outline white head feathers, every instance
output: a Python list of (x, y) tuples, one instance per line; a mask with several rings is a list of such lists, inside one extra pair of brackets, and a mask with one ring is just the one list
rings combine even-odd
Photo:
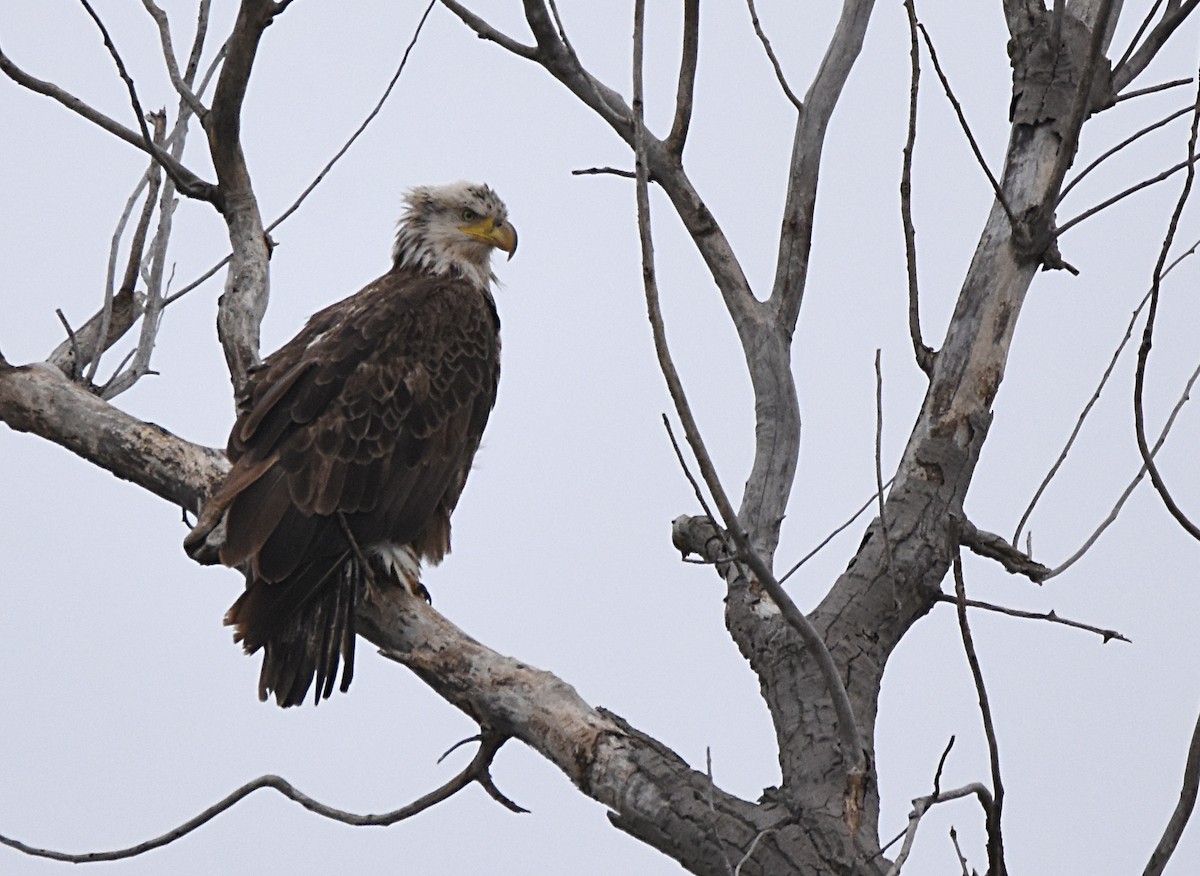
[(504, 249), (511, 256), (516, 247), (516, 233), (507, 218), (507, 208), (493, 190), (486, 185), (461, 181), (441, 186), (420, 186), (409, 191), (404, 199), (408, 209), (401, 218), (393, 250), (394, 268), (415, 267), (435, 274), (462, 276), (485, 290), (495, 278), (489, 265), (492, 248)]

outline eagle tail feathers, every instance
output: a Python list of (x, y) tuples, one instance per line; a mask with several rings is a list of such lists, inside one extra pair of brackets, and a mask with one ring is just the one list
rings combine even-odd
[(341, 666), (342, 674), (340, 689), (345, 692), (353, 676), (356, 631), (355, 618), (357, 605), (367, 581), (367, 573), (356, 555), (348, 553), (319, 568), (308, 567), (292, 580), (276, 582), (255, 579), (229, 609), (224, 622), (235, 628), (234, 637), (248, 654), (264, 651), (259, 681), (259, 699), (265, 701), (271, 694), (282, 708), (301, 704), (314, 687), (314, 704), (331, 695)]

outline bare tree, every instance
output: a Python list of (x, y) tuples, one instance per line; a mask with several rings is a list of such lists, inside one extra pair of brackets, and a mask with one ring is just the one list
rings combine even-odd
[[(630, 167), (589, 171), (633, 178), (646, 300), (657, 355), (690, 456), (675, 446), (704, 513), (676, 518), (671, 539), (682, 554), (711, 565), (723, 582), (728, 633), (756, 675), (774, 727), (782, 780), (756, 803), (727, 794), (668, 747), (615, 714), (586, 703), (566, 681), (474, 641), (438, 612), (397, 592), (373, 592), (358, 613), (361, 634), (480, 725), (478, 755), (457, 778), (418, 802), (382, 816), (358, 816), (321, 804), (273, 775), (253, 782), (169, 834), (117, 852), (78, 856), (4, 842), (31, 854), (78, 861), (127, 857), (176, 840), (261, 787), (276, 788), (320, 815), (357, 824), (391, 823), (421, 811), (474, 782), (514, 809), (490, 777), (491, 759), (507, 739), (520, 740), (560, 769), (581, 791), (609, 808), (612, 824), (699, 874), (899, 873), (925, 813), (938, 803), (973, 795), (986, 825), (988, 874), (1005, 874), (1004, 790), (996, 731), (968, 619), (969, 610), (995, 610), (1089, 630), (1109, 642), (1121, 633), (1056, 615), (1007, 608), (968, 598), (960, 556), (963, 547), (1037, 583), (1057, 573), (1012, 541), (987, 532), (964, 512), (1026, 297), (1039, 270), (1075, 270), (1058, 244), (1061, 234), (1094, 211), (1063, 221), (1056, 215), (1065, 193), (1109, 152), (1068, 181), (1085, 124), (1126, 98), (1171, 87), (1188, 94), (1186, 106), (1167, 119), (1191, 119), (1191, 135), (1176, 164), (1096, 206), (1097, 210), (1160, 180), (1185, 180), (1152, 277), (1133, 404), (1141, 463), (1182, 528), (1197, 534), (1156, 465), (1144, 423), (1142, 393), (1162, 282), (1182, 250), (1173, 240), (1191, 188), (1199, 107), (1190, 70), (1160, 85), (1142, 87), (1142, 74), (1197, 6), (1196, 0), (1156, 2), (1122, 55), (1111, 47), (1124, 4), (1110, 0), (1003, 0), (1013, 81), (1009, 142), (999, 169), (989, 169), (913, 1), (906, 2), (911, 28), (911, 109), (900, 179), (912, 349), (929, 383), (900, 461), (886, 482), (877, 443), (875, 513), (846, 569), (807, 615), (790, 598), (774, 562), (797, 471), (802, 431), (791, 349), (806, 294), (824, 142), (874, 12), (873, 0), (845, 0), (817, 73), (803, 90), (791, 86), (752, 1), (750, 22), (797, 116), (773, 283), (754, 290), (729, 238), (685, 167), (697, 74), (702, 16), (699, 0), (685, 0), (676, 99), (669, 129), (656, 133), (644, 122), (645, 3), (633, 4), (632, 91), (625, 95), (588, 71), (553, 0), (523, 0), (528, 37), (505, 34), (463, 2), (440, 3), (489, 45), (488, 63), (533, 63), (555, 79), (628, 145)], [(146, 153), (149, 168), (125, 211), (130, 219), (143, 198), (119, 286), (116, 243), (104, 305), (86, 325), (74, 328), (45, 362), (18, 366), (0, 359), (0, 418), (12, 428), (37, 434), (192, 513), (227, 468), (222, 454), (146, 424), (108, 402), (147, 373), (161, 310), (184, 291), (165, 294), (164, 260), (175, 193), (211, 205), (227, 224), (230, 256), (216, 324), (235, 390), (259, 358), (259, 328), (267, 307), (271, 239), (258, 205), (240, 135), (245, 94), (269, 25), (280, 16), (305, 14), (289, 1), (242, 0), (236, 22), (214, 59), (212, 94), (200, 65), (207, 39), (208, 1), (201, 0), (191, 56), (180, 65), (165, 14), (152, 0), (142, 1), (160, 29), (163, 55), (179, 103), (173, 119), (147, 114), (101, 19), (88, 7), (128, 88), (140, 130), (130, 129), (0, 55), (0, 68), (15, 84), (39, 92)], [(988, 741), (991, 772), (960, 788), (942, 789), (939, 763), (930, 794), (917, 798), (899, 852), (888, 852), (881, 837), (875, 739), (882, 674), (903, 637), (940, 602), (954, 603)], [(670, 353), (659, 300), (650, 208), (668, 205), (688, 232), (737, 333), (754, 396), (754, 457), (740, 500), (720, 478)], [(918, 100), (950, 100), (995, 195), (942, 342), (934, 348), (922, 337), (911, 179)], [(1200, 765), (1194, 749), (1187, 764), (1182, 801), (1146, 871), (1160, 873), (1188, 820)], [(191, 118), (200, 122), (216, 177), (212, 182), (183, 164), (183, 144)], [(98, 378), (102, 354), (141, 321), (136, 352), (103, 383)], [(1114, 152), (1159, 124), (1112, 143)], [(927, 59), (940, 84), (928, 85)]]

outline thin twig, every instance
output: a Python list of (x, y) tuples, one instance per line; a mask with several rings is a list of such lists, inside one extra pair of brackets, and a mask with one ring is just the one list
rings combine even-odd
[(358, 127), (290, 206), (265, 228), (268, 234), (293, 214), (321, 182), (333, 167), (345, 154), (380, 112), (393, 90), (404, 70), (409, 57), (437, 0), (430, 0), (401, 58), (400, 63), (380, 98)]
[(78, 379), (81, 360), (81, 353), (76, 335), (61, 309), (57, 308), (55, 312), (58, 318), (66, 331), (73, 357), (72, 362), (72, 373), (67, 376), (74, 380)]
[(708, 781), (706, 788), (708, 807), (713, 818), (709, 825), (710, 832), (721, 854), (727, 872), (733, 876), (737, 876), (737, 872), (734, 868), (725, 850), (725, 846), (717, 832), (716, 825), (718, 819), (713, 790), (715, 786), (713, 777), (711, 747), (706, 746), (706, 773)]
[(1129, 43), (1127, 47), (1118, 60), (1113, 66), (1114, 71), (1118, 70), (1124, 66), (1133, 52), (1135, 48), (1157, 13), (1164, 0), (1155, 0), (1154, 4), (1142, 21)]
[(1004, 790), (1000, 768), (997, 738), (989, 701), (967, 617), (967, 605), (960, 554), (956, 550), (953, 562), (953, 569), (959, 625), (964, 648), (975, 684), (983, 723), (988, 745), (993, 787), (993, 799), (990, 807), (986, 807), (989, 865), (989, 876), (1006, 876), (1002, 834), (1002, 813)]
[(1162, 18), (1139, 47), (1123, 62), (1114, 67), (1112, 77), (1114, 91), (1119, 93), (1139, 75), (1143, 72), (1178, 27), (1196, 8), (1200, 0), (1186, 0), (1182, 4), (1172, 1), (1169, 5)]
[(909, 330), (917, 364), (927, 375), (932, 372), (934, 354), (932, 349), (923, 342), (920, 323), (919, 294), (915, 227), (912, 217), (912, 193), (911, 189), (912, 163), (916, 134), (920, 71), (919, 45), (913, 0), (904, 0), (910, 32), (910, 53), (911, 71), (908, 128), (906, 143), (903, 151), (902, 172), (900, 186), (900, 205), (905, 247), (908, 288), (908, 312)]
[(1178, 163), (1170, 168), (1140, 182), (1134, 185), (1088, 209), (1059, 226), (1054, 233), (1055, 238), (1060, 237), (1074, 226), (1131, 195), (1137, 192), (1167, 179), (1182, 169), (1191, 167), (1195, 160), (1189, 160)]
[[(1103, 533), (1117, 518), (1125, 503), (1147, 472), (1147, 468), (1144, 464), (1119, 497), (1109, 514), (1078, 550), (1044, 576), (1043, 581), (1063, 573), (1086, 553), (1096, 542)], [(1155, 444), (1150, 450), (1151, 457), (1155, 456), (1165, 442), (1179, 412), (1190, 397), (1191, 389), (1200, 377), (1200, 365), (1198, 365), (1189, 378), (1181, 395), (1172, 410)]]
[(789, 86), (779, 61), (772, 48), (771, 44), (760, 23), (753, 0), (746, 0), (755, 32), (758, 37), (773, 68), (777, 79), (786, 97), (799, 112), (803, 112), (804, 107), (802, 102)]
[(949, 830), (949, 835), (951, 840), (960, 864), (962, 876), (969, 876), (967, 861), (961, 850), (955, 828), (952, 825)]
[(1189, 84), (1194, 80), (1190, 77), (1186, 78), (1177, 79), (1144, 88), (1126, 92), (1116, 97), (1113, 102), (1115, 104), (1130, 99), (1154, 93)]
[(677, 371), (669, 354), (658, 296), (650, 222), (643, 100), (643, 69), (645, 0), (635, 0), (633, 84), (634, 143), (636, 178), (637, 216), (642, 255), (642, 269), (649, 318), (659, 362), (687, 439), (724, 522), (738, 549), (739, 559), (750, 567), (755, 577), (816, 659), (836, 713), (849, 787), (856, 801), (865, 792), (864, 783), (868, 768), (867, 755), (841, 674), (821, 636), (778, 583), (763, 560), (750, 544), (717, 474), (700, 434)]
[(127, 70), (122, 59), (103, 22), (87, 0), (79, 0), (100, 31), (104, 44), (113, 60), (119, 74), (126, 86), (130, 100), (143, 140), (145, 149), (160, 162), (166, 172), (173, 179), (180, 190), (186, 192), (192, 187), (192, 181), (178, 173), (179, 162), (163, 160), (164, 153), (161, 147), (155, 142), (147, 125), (146, 114), (141, 105), (134, 82)]
[(482, 39), (494, 42), (510, 52), (526, 59), (535, 60), (539, 58), (539, 46), (527, 46), (508, 36), (492, 26), (455, 0), (439, 0), (442, 4), (457, 16)]
[(1151, 347), (1164, 266), (1194, 180), (1197, 137), (1200, 129), (1200, 94), (1198, 94), (1189, 137), (1186, 179), (1174, 210), (1154, 269), (1147, 320), (1139, 350), (1133, 397), (1135, 420), (1135, 429), (1139, 451), (1153, 483), (1166, 508), (1186, 532), (1200, 541), (1200, 528), (1187, 517), (1174, 501), (1155, 463), (1147, 443), (1143, 399), (1146, 366)]
[[(908, 827), (904, 833), (904, 842), (891, 867), (887, 872), (887, 876), (898, 876), (907, 860), (913, 844), (919, 824), (924, 815), (935, 805), (975, 794), (988, 818), (994, 809), (994, 802), (992, 796), (985, 786), (979, 783), (971, 784), (936, 795), (913, 799), (913, 809), (910, 814)], [(990, 871), (990, 876), (1000, 875)]]
[(705, 515), (710, 520), (715, 522), (717, 519), (706, 502), (702, 489), (690, 470), (683, 455), (681, 448), (675, 437), (667, 415), (663, 412), (662, 420), (668, 435), (670, 442), (685, 476), (692, 487), (695, 495)]
[(891, 543), (885, 513), (885, 506), (881, 459), (883, 415), (882, 390), (881, 349), (876, 348), (874, 361), (876, 381), (876, 418), (875, 441), (875, 471), (880, 527), (884, 542), (886, 570), (890, 570), (892, 566)]
[[(1060, 191), (1067, 172), (1075, 158), (1081, 129), (1092, 108), (1092, 87), (1095, 74), (1103, 49), (1114, 0), (1101, 0), (1092, 28), (1091, 37), (1068, 117), (1060, 122), (1058, 131), (1063, 141), (1059, 147), (1055, 163), (1051, 170), (1045, 190), (1051, 193)], [(1053, 202), (1046, 201), (1039, 208), (1047, 228), (1053, 220)]]
[(637, 178), (635, 172), (617, 168), (609, 167), (592, 167), (590, 168), (577, 169), (571, 171), (571, 175), (614, 175), (631, 179)]
[[(154, 156), (152, 144), (145, 141), (141, 135), (100, 112), (51, 82), (37, 79), (18, 67), (0, 50), (0, 71), (22, 87), (55, 100), (66, 108), (128, 143)], [(181, 192), (189, 197), (215, 204), (220, 203), (220, 195), (216, 186), (201, 179), (187, 168), (160, 154), (155, 156), (169, 168)]]
[(750, 860), (759, 842), (768, 835), (775, 832), (775, 828), (768, 828), (757, 833), (751, 842), (745, 853), (733, 871), (733, 876), (741, 876), (742, 866)]
[(940, 796), (940, 782), (943, 770), (948, 757), (955, 743), (956, 739), (955, 735), (951, 735), (945, 748), (939, 759), (934, 775), (932, 796), (936, 798)]
[(111, 851), (74, 854), (34, 847), (5, 836), (0, 836), (0, 843), (30, 856), (72, 863), (89, 863), (127, 859), (167, 845), (188, 834), (234, 806), (255, 791), (266, 788), (274, 790), (319, 816), (338, 822), (356, 826), (387, 826), (409, 818), (432, 807), (476, 781), (484, 788), (491, 782), (490, 766), (496, 754), (508, 737), (492, 733), (485, 735), (475, 756), (467, 767), (445, 784), (406, 806), (381, 814), (360, 815), (329, 806), (303, 793), (288, 781), (276, 775), (265, 775), (245, 784), (214, 805), (162, 835), (133, 846)]
[(1097, 167), (1110, 157), (1144, 136), (1180, 117), (1192, 111), (1193, 107), (1188, 105), (1141, 129), (1106, 151), (1093, 161), (1069, 182), (1064, 187), (1058, 198), (1060, 204), (1072, 189)]
[(995, 196), (1003, 209), (1013, 230), (1017, 228), (1017, 220), (1006, 200), (999, 182), (988, 166), (966, 119), (960, 103), (955, 96), (948, 80), (941, 66), (930, 36), (923, 23), (918, 21), (917, 26), (923, 37), (936, 73), (953, 108), (979, 165), (984, 172), (994, 192)]
[[(1124, 335), (1113, 354), (1093, 394), (1084, 407), (1067, 441), (1058, 457), (1039, 486), (1017, 525), (1011, 543), (1015, 546), (1036, 505), (1065, 460), (1092, 409), (1097, 402), (1109, 379), (1121, 354), (1131, 337), (1139, 315), (1150, 299), (1149, 290), (1132, 313)], [(1163, 280), (1180, 263), (1200, 249), (1200, 239), (1197, 240), (1165, 268), (1162, 275)], [(1187, 399), (1187, 389), (1168, 421), (1168, 428), (1178, 410)], [(1156, 447), (1160, 446), (1166, 435), (1165, 430)], [(1050, 574), (1058, 574), (1059, 568)], [(1134, 484), (1141, 478), (1140, 474)]]
[[(118, 294), (132, 295), (143, 255), (146, 237), (150, 221), (157, 205), (156, 201), (159, 187), (157, 173), (150, 176), (150, 190), (147, 194), (145, 204), (132, 238), (125, 271)], [(86, 375), (87, 382), (93, 382), (107, 341), (114, 297), (112, 286), (114, 270), (114, 264), (112, 260), (115, 256), (118, 239), (114, 237), (105, 292), (105, 298), (96, 345)], [(161, 144), (164, 119), (157, 113), (154, 120), (157, 141)], [(152, 159), (151, 164), (162, 164), (156, 159)]]
[[(832, 531), (790, 568), (784, 575), (780, 576), (779, 581), (782, 584), (796, 572), (804, 564), (826, 546), (838, 535), (851, 525), (876, 501), (878, 491), (865, 501), (851, 517)], [(894, 476), (884, 484), (885, 488), (890, 486), (894, 481)]]
[[(380, 98), (359, 126), (301, 193), (296, 200), (265, 228), (265, 232), (269, 233), (277, 228), (296, 211), (376, 117), (391, 94), (402, 72), (430, 13), (437, 0), (431, 0), (421, 17), (396, 70)], [(164, 307), (170, 304), (201, 285), (216, 274), (229, 263), (231, 256), (227, 255), (201, 275), (164, 299)]]
[[(1041, 613), (1010, 608), (978, 600), (968, 599), (964, 602), (967, 607), (993, 612), (1024, 619), (1041, 620), (1093, 633), (1102, 637), (1104, 644), (1114, 639), (1131, 644), (1131, 640), (1116, 630), (1103, 628), (1061, 617), (1052, 610)], [(957, 598), (946, 594), (940, 594), (937, 598), (937, 602), (957, 604)]]

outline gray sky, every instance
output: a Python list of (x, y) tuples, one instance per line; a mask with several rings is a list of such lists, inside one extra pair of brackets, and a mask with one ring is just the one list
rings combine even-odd
[[(569, 175), (576, 167), (632, 165), (624, 145), (543, 70), (479, 41), (439, 7), (385, 111), (299, 212), (277, 231), (264, 352), (288, 339), (312, 311), (353, 292), (385, 269), (402, 192), (411, 185), (464, 178), (488, 181), (506, 200), (522, 238), (518, 257), (497, 267), (505, 349), (499, 402), (455, 520), (455, 553), (426, 579), (437, 609), (491, 647), (553, 672), (702, 768), (709, 747), (718, 785), (751, 800), (778, 780), (771, 726), (752, 674), (723, 630), (721, 584), (711, 570), (681, 563), (668, 538), (671, 518), (698, 511), (659, 422), (670, 404), (649, 343), (628, 180)], [(77, 853), (131, 844), (168, 830), (254, 776), (275, 771), (326, 803), (360, 812), (389, 810), (418, 797), (466, 765), (469, 750), (436, 765), (440, 753), (476, 728), (407, 672), (362, 648), (352, 693), (286, 713), (255, 699), (258, 659), (244, 658), (219, 620), (242, 586), (236, 572), (196, 566), (184, 556), (178, 510), (38, 439), (0, 429), (0, 834)], [(1039, 622), (972, 616), (1000, 738), (1006, 791), (1006, 845), (1012, 872), (1139, 873), (1171, 811), (1200, 698), (1196, 548), (1143, 485), (1108, 534), (1071, 571), (1039, 588), (973, 556), (966, 561), (971, 596), (1120, 629), (1132, 646)], [(873, 492), (874, 350), (882, 348), (885, 381), (884, 470), (896, 464), (925, 388), (909, 348), (897, 190), (908, 94), (908, 37), (899, 1), (880, 4), (827, 142), (811, 276), (794, 348), (804, 425), (801, 465), (777, 560), (786, 569)], [(317, 872), (678, 873), (678, 865), (607, 825), (604, 811), (537, 756), (512, 742), (494, 766), (498, 787), (533, 813), (512, 816), (475, 787), (403, 825), (365, 830), (327, 822), (263, 791), (181, 842), (105, 869), (116, 873)], [(1028, 299), (967, 510), (978, 527), (1008, 535), (1067, 436), (1144, 292), (1181, 179), (1173, 178), (1070, 231), (1061, 249), (1082, 275), (1040, 274)], [(138, 152), (44, 99), (0, 80), (3, 302), (0, 349), (14, 364), (42, 359), (64, 336), (54, 308), (79, 326), (100, 304), (111, 229), (145, 162)], [(377, 101), (425, 4), (302, 0), (266, 32), (246, 106), (244, 144), (266, 219), (285, 208)], [(755, 289), (769, 287), (794, 115), (758, 45), (741, 2), (704, 4), (698, 99), (685, 165), (727, 232)], [(904, 828), (911, 798), (928, 792), (941, 749), (956, 734), (942, 787), (987, 779), (986, 747), (952, 609), (940, 605), (909, 634), (888, 666), (876, 739), (885, 837)], [(752, 408), (736, 339), (707, 275), (664, 199), (655, 197), (655, 233), (670, 342), (725, 484), (738, 493), (752, 452)], [(926, 341), (937, 347), (992, 197), (926, 61), (914, 185)], [(221, 446), (232, 420), (231, 390), (213, 328), (218, 279), (168, 309), (151, 376), (117, 404), (190, 440)], [(1053, 566), (1072, 553), (1102, 519), (1139, 464), (1131, 416), (1132, 347), (1031, 524), (1035, 557)], [(0, 11), (0, 39), (15, 62), (132, 125), (127, 96), (89, 18), (70, 0), (45, 0)], [(1007, 136), (1009, 74), (999, 2), (919, 4), (989, 164), (998, 169)], [(1187, 260), (1167, 281), (1149, 374), (1148, 423), (1155, 434), (1196, 361), (1198, 263)], [(574, 46), (595, 75), (628, 94), (631, 4), (560, 3)], [(757, 2), (795, 91), (804, 91), (840, 4)], [(97, 2), (148, 107), (174, 106), (153, 26), (138, 3)], [(1096, 174), (1058, 212), (1064, 219), (1186, 155), (1186, 122), (1181, 120)], [(952, 823), (973, 866), (985, 867), (981, 815), (970, 800), (928, 815), (905, 873), (953, 873)], [(180, 203), (171, 254), (177, 289), (225, 254), (224, 224), (206, 204)], [(679, 30), (677, 3), (650, 3), (649, 120), (660, 129), (670, 117)], [(1084, 160), (1191, 99), (1187, 87), (1121, 104), (1085, 129)], [(1200, 516), (1200, 472), (1191, 460), (1200, 415), (1186, 408), (1159, 461), (1183, 506)], [(866, 521), (853, 526), (788, 582), (802, 608), (814, 605), (855, 551)], [(1144, 76), (1144, 86), (1195, 72), (1195, 23)], [(524, 40), (517, 0), (488, 0), (479, 11)], [(0, 850), (0, 872), (42, 874), (66, 867)], [(191, 3), (168, 3), (178, 52), (190, 43)], [(1172, 872), (1200, 870), (1196, 829), (1181, 844)], [(1129, 3), (1114, 44), (1123, 49), (1149, 3)], [(213, 39), (227, 32), (236, 3), (214, 2)], [(203, 176), (212, 176), (197, 134), (185, 160)], [(1185, 247), (1200, 235), (1190, 213), (1179, 236)]]

